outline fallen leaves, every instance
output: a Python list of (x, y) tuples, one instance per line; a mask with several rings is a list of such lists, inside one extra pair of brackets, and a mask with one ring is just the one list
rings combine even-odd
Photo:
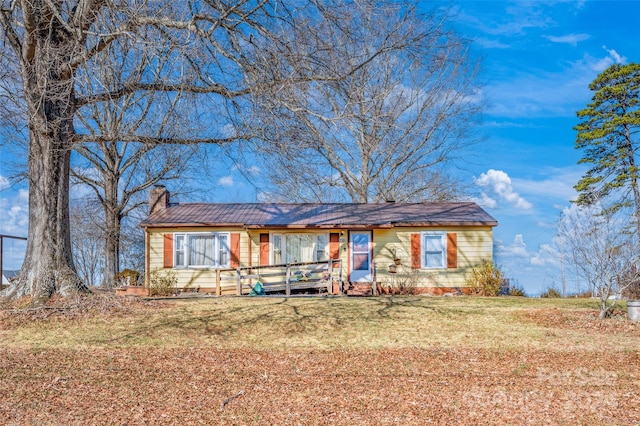
[(140, 348), (124, 350), (51, 350), (1, 349), (0, 388), (0, 416), (10, 424), (280, 424), (341, 425), (416, 424), (635, 424), (640, 422), (640, 356), (636, 353), (581, 353), (532, 351), (520, 352), (473, 350), (284, 351)]
[[(345, 329), (357, 340), (350, 347), (319, 349), (311, 338), (306, 345), (258, 347), (236, 341), (250, 342), (249, 333), (263, 333), (263, 338), (275, 340), (285, 325), (305, 322), (298, 337), (307, 339), (326, 318), (326, 300), (316, 314), (305, 308), (311, 301), (272, 303), (238, 300), (228, 305), (216, 300), (201, 310), (186, 310), (176, 317), (164, 302), (146, 302), (138, 299), (98, 298), (89, 300), (53, 301), (49, 309), (33, 310), (6, 307), (0, 314), (4, 335), (13, 337), (12, 344), (0, 347), (0, 419), (6, 425), (91, 425), (114, 424), (141, 425), (348, 425), (503, 424), (522, 425), (557, 424), (640, 425), (640, 353), (636, 347), (640, 326), (621, 319), (597, 320), (590, 309), (566, 307), (559, 309), (525, 303), (522, 308), (494, 306), (485, 313), (474, 309), (459, 310), (456, 306), (476, 300), (454, 300), (458, 305), (439, 304), (437, 313), (422, 299), (393, 300), (397, 307), (386, 308), (383, 320), (370, 313), (366, 321), (349, 321), (350, 312), (366, 312), (361, 305), (378, 301), (340, 302), (332, 314), (341, 321), (321, 330), (337, 339)], [(20, 340), (20, 332), (38, 330), (37, 336), (79, 330), (117, 317), (125, 319), (118, 325), (134, 336), (150, 330), (164, 336), (170, 328), (160, 328), (164, 321), (177, 328), (186, 340), (149, 340), (143, 345), (117, 346), (105, 340), (78, 340), (82, 344), (44, 345), (40, 339)], [(452, 326), (437, 333), (463, 328), (465, 337), (452, 344), (443, 339), (414, 341), (402, 347), (381, 344), (372, 348), (359, 344), (371, 336), (389, 343), (399, 332), (394, 323), (421, 324), (420, 334), (435, 334), (433, 325), (449, 320)], [(496, 317), (507, 322), (521, 340), (520, 326), (538, 344), (509, 344), (511, 337), (496, 333), (477, 339), (484, 328), (472, 328), (474, 323), (486, 323)], [(226, 327), (230, 324), (245, 324), (230, 335), (210, 334), (211, 327)], [(202, 336), (207, 336), (226, 348), (211, 345)], [(240, 311), (245, 323), (227, 313)], [(499, 345), (491, 344), (498, 338), (507, 339)], [(413, 309), (422, 316), (407, 316)], [(290, 319), (281, 312), (295, 312)], [(133, 327), (146, 321), (146, 328)], [(615, 345), (626, 338), (627, 345)], [(114, 334), (113, 326), (104, 332)], [(581, 343), (589, 338), (594, 344)]]
[(68, 321), (99, 317), (108, 318), (119, 317), (146, 309), (165, 308), (169, 302), (146, 300), (136, 297), (123, 297), (112, 294), (98, 293), (100, 294), (82, 295), (75, 298), (66, 299), (58, 295), (51, 298), (44, 307), (28, 307), (31, 298), (25, 298), (9, 302), (4, 299), (0, 299), (0, 327), (7, 329), (30, 323), (41, 321)]

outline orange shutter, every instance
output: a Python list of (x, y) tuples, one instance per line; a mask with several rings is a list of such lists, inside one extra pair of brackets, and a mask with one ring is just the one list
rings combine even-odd
[(240, 265), (240, 233), (230, 233), (230, 267), (234, 268), (238, 268)]
[(457, 233), (447, 233), (447, 268), (457, 268)]
[(421, 268), (421, 233), (412, 233), (411, 236), (411, 268), (417, 269)]
[(260, 234), (260, 238), (259, 261), (259, 265), (264, 266), (269, 264), (269, 254), (270, 249), (269, 244), (269, 234)]
[[(340, 241), (339, 243), (340, 234), (338, 233), (330, 233), (330, 237), (329, 239), (330, 243), (329, 248), (329, 258), (332, 260), (339, 259), (340, 257)], [(333, 266), (337, 268), (337, 264)]]
[(173, 268), (173, 234), (164, 234), (163, 265), (164, 268)]

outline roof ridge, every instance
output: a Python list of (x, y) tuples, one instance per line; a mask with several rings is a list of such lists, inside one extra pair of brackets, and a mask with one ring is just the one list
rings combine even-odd
[(257, 227), (298, 227), (315, 228), (344, 227), (433, 226), (497, 226), (497, 221), (474, 202), (417, 203), (206, 203), (199, 203), (181, 203), (172, 205), (168, 208), (155, 212), (142, 222), (142, 226), (194, 226)]

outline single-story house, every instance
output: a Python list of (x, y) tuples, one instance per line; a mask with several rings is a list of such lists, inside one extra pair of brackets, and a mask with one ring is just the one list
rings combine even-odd
[[(464, 288), (471, 269), (485, 260), (492, 260), (493, 245), (492, 230), (498, 222), (474, 202), (412, 203), (171, 203), (169, 194), (163, 186), (150, 190), (150, 216), (140, 224), (145, 230), (146, 249), (145, 254), (146, 270), (168, 273), (175, 277), (177, 289), (195, 288), (202, 292), (214, 292), (218, 294), (247, 294), (257, 280), (266, 285), (278, 273), (267, 270), (281, 268), (279, 284), (295, 279), (309, 277), (310, 273), (289, 270), (286, 266), (326, 265), (321, 279), (341, 282), (341, 288), (326, 286), (330, 292), (368, 291), (389, 287), (412, 286), (413, 291), (439, 294)], [(223, 277), (237, 271), (237, 279)], [(145, 285), (149, 286), (149, 272)]]

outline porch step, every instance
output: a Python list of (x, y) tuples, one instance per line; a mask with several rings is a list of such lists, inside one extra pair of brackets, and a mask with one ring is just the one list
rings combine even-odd
[(373, 292), (373, 283), (349, 283), (346, 292), (347, 296), (372, 296)]

